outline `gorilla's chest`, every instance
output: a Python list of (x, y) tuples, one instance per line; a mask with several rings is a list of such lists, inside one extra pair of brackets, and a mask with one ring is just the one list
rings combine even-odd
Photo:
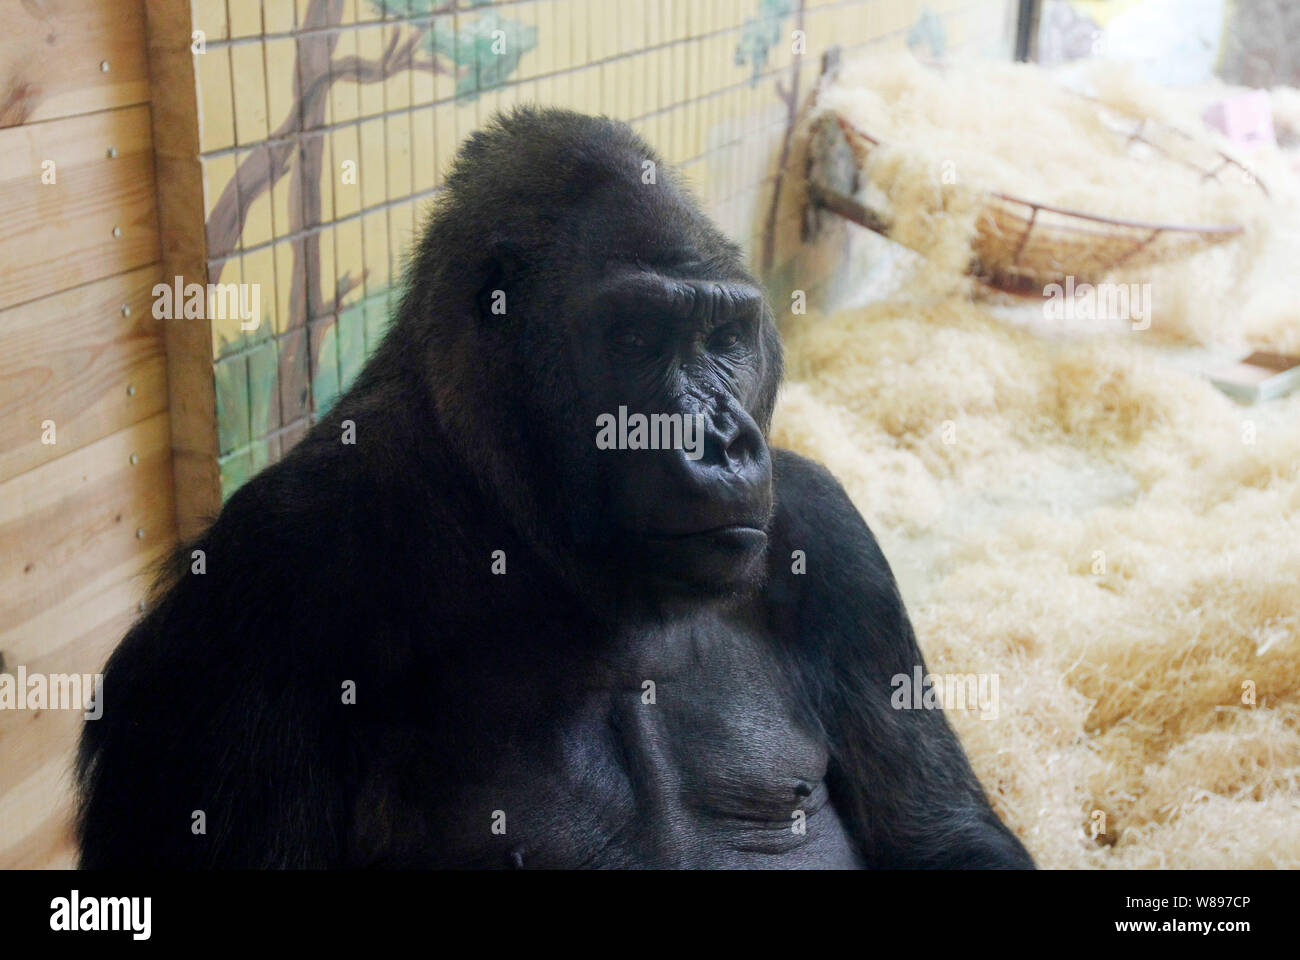
[(440, 750), (440, 771), (424, 780), (432, 792), (424, 832), (435, 861), (446, 864), (561, 867), (594, 866), (780, 867), (856, 865), (855, 855), (824, 784), (828, 755), (818, 731), (800, 717), (787, 677), (752, 627), (714, 619), (663, 630), (647, 638), (618, 638), (595, 663), (540, 665), (528, 674), (494, 673), (466, 706), (479, 730), (473, 757)]

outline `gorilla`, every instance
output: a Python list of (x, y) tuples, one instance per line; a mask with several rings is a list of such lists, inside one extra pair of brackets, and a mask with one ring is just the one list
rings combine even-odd
[(827, 470), (766, 441), (783, 364), (774, 317), (740, 253), (702, 213), (677, 175), (625, 124), (559, 110), (524, 108), (501, 117), (466, 141), (407, 267), (403, 297), (388, 333), (352, 386), (289, 454), (236, 491), (204, 534), (166, 566), (149, 605), (105, 667), (103, 717), (84, 724), (77, 764), (79, 861), (83, 867), (290, 868), (373, 867), (502, 868), (1032, 868), (1030, 856), (994, 813), (941, 709), (896, 709), (890, 679), (925, 667), (894, 580), (871, 531)]

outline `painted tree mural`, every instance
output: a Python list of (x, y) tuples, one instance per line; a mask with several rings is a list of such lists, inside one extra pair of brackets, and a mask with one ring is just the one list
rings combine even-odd
[[(537, 45), (537, 29), (487, 10), (456, 30), (451, 16), (434, 19), (434, 15), (452, 12), (455, 0), (370, 0), (370, 7), (387, 22), (385, 46), (380, 57), (336, 56), (340, 33), (329, 28), (342, 24), (344, 0), (311, 0), (297, 29), (293, 108), (272, 131), (264, 148), (249, 151), (222, 190), (207, 219), (209, 282), (220, 282), (226, 259), (236, 254), (251, 207), (285, 177), (289, 177), (289, 231), (292, 255), (289, 309), (278, 344), (278, 358), (274, 365), (250, 366), (252, 403), (279, 390), (283, 422), (309, 413), (313, 396), (308, 392), (321, 366), (321, 343), (313, 351), (308, 337), (285, 335), (304, 328), (311, 319), (339, 312), (346, 296), (367, 280), (364, 269), (337, 276), (331, 296), (322, 293), (320, 279), (333, 274), (333, 264), (323, 264), (318, 228), (331, 218), (322, 216), (322, 180), (338, 173), (322, 169), (330, 90), (338, 84), (374, 85), (411, 70), (454, 77), (457, 101), (472, 101), (480, 91), (502, 84), (517, 68), (521, 57)], [(271, 330), (261, 329), (229, 340), (220, 346), (223, 355), (240, 351), (271, 336)], [(222, 419), (222, 381), (218, 368), (218, 417)], [(318, 411), (333, 398), (314, 397)], [(304, 364), (303, 350), (312, 353)]]

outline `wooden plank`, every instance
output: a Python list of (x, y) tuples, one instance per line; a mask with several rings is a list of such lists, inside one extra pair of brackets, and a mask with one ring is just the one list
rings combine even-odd
[[(162, 414), (0, 485), (0, 647), (8, 672), (20, 665), (39, 673), (96, 673), (136, 616), (157, 562), (174, 546), (175, 536), (166, 415)], [(67, 822), (71, 799), (70, 763), (82, 717), (79, 711), (0, 711), (0, 834), (0, 867), (67, 866), (73, 856)], [(138, 453), (139, 463), (131, 466), (127, 449)], [(135, 537), (136, 528), (145, 530), (145, 539)]]
[[(146, 557), (138, 557), (114, 570), (115, 583), (78, 592), (57, 605), (79, 615), (70, 626), (65, 641), (49, 651), (15, 661), (17, 654), (7, 651), (5, 671), (13, 675), (20, 664), (31, 675), (77, 674), (83, 676), (101, 673), (108, 657), (140, 613), (137, 606), (152, 578), (153, 567), (172, 545), (159, 543)], [(7, 760), (0, 768), (0, 795), (14, 789), (52, 757), (68, 749), (78, 736), (84, 714), (80, 709), (0, 710), (0, 752)], [(63, 616), (65, 624), (74, 617)]]
[(71, 828), (71, 750), (51, 759), (15, 789), (0, 795), (0, 837), (6, 845), (0, 852), (0, 868), (69, 867), (75, 857)]
[[(218, 52), (213, 49), (197, 58), (190, 50), (192, 28), (196, 27), (225, 32), (225, 4), (177, 2), (173, 0), (146, 0), (153, 128), (164, 278), (181, 276), (192, 282), (206, 281), (207, 241), (202, 169), (199, 159), (200, 116), (195, 65)], [(194, 536), (221, 505), (220, 495), (211, 330), (209, 324), (181, 318), (168, 321), (165, 329), (170, 420), (178, 519), (182, 537)], [(233, 119), (227, 106), (226, 122), (232, 123), (230, 137), (233, 143)]]
[[(0, 769), (0, 796), (16, 788), (28, 776), (40, 768), (50, 758), (67, 752), (79, 736), (85, 713), (82, 709), (29, 709), (0, 711), (0, 748), (7, 761)], [(108, 655), (121, 639), (132, 620), (124, 614), (111, 624), (101, 624), (94, 635), (86, 637), (86, 642), (66, 645), (56, 654), (24, 664), (28, 678), (35, 674), (92, 676), (101, 672)], [(94, 690), (93, 683), (80, 685), (84, 696), (89, 696)], [(7, 665), (6, 670), (12, 674), (16, 665)]]
[(0, 310), (159, 260), (159, 241), (155, 210), (150, 108), (139, 106), (0, 130), (0, 233)]
[(0, 869), (74, 869), (76, 864), (76, 854), (70, 809), (61, 809), (48, 814), (36, 827), (28, 832), (15, 844), (0, 851)]
[(5, 4), (4, 30), (0, 32), (0, 128), (143, 103), (149, 99), (149, 67), (146, 59), (144, 13), (140, 0), (46, 0)]
[(142, 551), (104, 569), (73, 589), (65, 598), (19, 623), (6, 625), (0, 635), (0, 647), (9, 669), (19, 664), (34, 664), (47, 657), (60, 656), (66, 648), (74, 648), (84, 664), (94, 661), (95, 650), (87, 645), (109, 638), (115, 643), (122, 635), (131, 619), (139, 614), (138, 605), (143, 598), (153, 575), (153, 564), (175, 544), (171, 539), (157, 538), (155, 542), (147, 544)]
[[(10, 672), (20, 664), (39, 673), (96, 673), (136, 615), (155, 565), (176, 541), (166, 416), (161, 414), (0, 485), (0, 651)], [(68, 771), (82, 716), (77, 710), (0, 712), (0, 835), (0, 867), (66, 866), (73, 857), (67, 819), (71, 795)], [(137, 454), (139, 463), (131, 464), (128, 450)], [(136, 528), (146, 531), (143, 539), (136, 538)]]
[[(152, 317), (152, 287), (160, 280), (160, 267), (152, 265), (0, 312), (0, 483), (167, 409), (165, 360), (162, 340), (163, 324)], [(44, 422), (53, 420), (55, 444), (42, 443)]]
[[(0, 484), (0, 637), (12, 637), (17, 626), (58, 604), (104, 570), (145, 556), (159, 544), (171, 542), (175, 535), (168, 418), (165, 412)], [(35, 655), (38, 651), (15, 649), (12, 662)]]

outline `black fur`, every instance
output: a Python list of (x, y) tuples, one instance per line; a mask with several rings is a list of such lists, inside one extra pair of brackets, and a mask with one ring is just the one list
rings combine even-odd
[[(922, 662), (886, 560), (840, 487), (821, 467), (765, 444), (781, 368), (779, 337), (738, 252), (701, 214), (673, 173), (625, 125), (561, 111), (519, 110), (469, 139), (409, 266), (406, 295), (392, 329), (354, 385), (289, 455), (238, 490), (199, 541), (179, 552), (149, 608), (108, 662), (103, 718), (85, 724), (79, 758), (81, 864), (86, 867), (593, 866), (822, 866), (1029, 867), (1029, 855), (993, 813), (941, 711), (891, 709), (890, 677)], [(707, 427), (703, 456), (595, 449), (595, 416), (619, 406), (698, 414)], [(191, 550), (205, 551), (206, 574), (190, 573)], [(807, 573), (791, 572), (792, 551), (806, 552)], [(504, 316), (490, 310), (496, 290), (508, 298)], [(507, 573), (492, 572), (494, 551), (504, 551)], [(355, 424), (356, 444), (341, 443), (344, 422)]]

